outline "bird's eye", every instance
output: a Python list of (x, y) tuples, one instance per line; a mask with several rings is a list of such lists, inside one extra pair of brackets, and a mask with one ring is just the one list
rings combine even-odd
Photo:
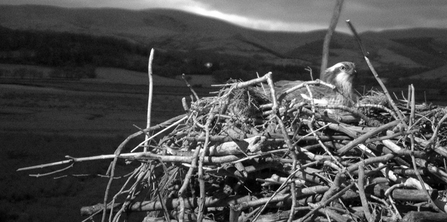
[(345, 66), (341, 66), (340, 68), (341, 70), (345, 70), (347, 68)]

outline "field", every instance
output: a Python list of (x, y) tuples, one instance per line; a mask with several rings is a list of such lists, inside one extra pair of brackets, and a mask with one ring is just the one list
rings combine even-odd
[[(145, 122), (147, 102), (147, 86), (128, 86), (124, 85), (73, 83), (65, 82), (63, 83), (40, 84), (36, 86), (8, 84), (2, 85), (1, 99), (2, 130), (10, 132), (60, 133), (74, 135), (89, 135), (94, 136), (98, 135), (111, 136), (128, 133), (137, 129), (132, 124), (142, 127), (146, 126)], [(157, 88), (156, 91), (164, 91), (154, 96), (154, 105), (153, 110), (155, 118), (154, 124), (181, 112), (182, 108), (180, 104), (181, 95), (171, 95), (175, 92), (169, 92)], [(55, 88), (61, 84), (65, 89)]]
[[(146, 124), (147, 100), (147, 82), (131, 80), (145, 79), (135, 74), (135, 78), (124, 75), (127, 84), (117, 75), (118, 71), (105, 69), (116, 73), (107, 79), (101, 72), (98, 79), (85, 81), (57, 81), (1, 80), (0, 85), (0, 137), (1, 145), (0, 154), (2, 170), (1, 172), (0, 221), (81, 221), (79, 210), (82, 206), (102, 202), (107, 179), (96, 175), (106, 173), (109, 161), (104, 161), (78, 164), (68, 171), (44, 177), (29, 177), (28, 174), (41, 173), (43, 171), (16, 172), (17, 168), (62, 160), (67, 155), (79, 157), (113, 153), (124, 138), (138, 130), (135, 126), (144, 128)], [(191, 101), (189, 88), (155, 85), (152, 112), (152, 124), (156, 124), (180, 114), (184, 113), (181, 101), (182, 96)], [(196, 91), (202, 96), (208, 95), (209, 88), (200, 88)], [(133, 170), (133, 166), (119, 168)], [(123, 175), (128, 172), (119, 172)]]

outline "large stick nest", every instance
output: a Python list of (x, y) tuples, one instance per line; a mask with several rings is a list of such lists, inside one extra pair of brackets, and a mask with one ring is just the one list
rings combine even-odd
[[(164, 136), (150, 138), (146, 152), (126, 153), (115, 152), (116, 157), (142, 162), (107, 206), (117, 221), (124, 212), (147, 211), (144, 221), (176, 220), (181, 221), (282, 221), (286, 220), (311, 221), (397, 221), (414, 216), (416, 210), (424, 213), (445, 212), (444, 191), (447, 180), (445, 160), (447, 156), (446, 139), (447, 128), (444, 122), (447, 112), (446, 108), (414, 103), (414, 97), (397, 100), (397, 109), (393, 108), (384, 93), (375, 92), (362, 96), (355, 107), (319, 107), (311, 103), (297, 103), (293, 101), (278, 101), (270, 95), (264, 95), (261, 85), (272, 88), (271, 77), (267, 75), (254, 80), (223, 85), (216, 96), (197, 99), (185, 106), (186, 113), (144, 131), (150, 136), (163, 129), (171, 128)], [(82, 212), (88, 216), (104, 210), (103, 204), (83, 208)], [(302, 84), (320, 84), (316, 81)]]

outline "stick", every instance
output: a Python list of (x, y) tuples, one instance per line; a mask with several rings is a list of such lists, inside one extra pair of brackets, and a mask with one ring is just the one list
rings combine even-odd
[[(148, 98), (147, 115), (147, 119), (146, 128), (150, 128), (151, 120), (151, 112), (153, 93), (153, 86), (152, 69), (152, 65), (154, 53), (154, 49), (152, 48), (150, 52), (150, 54), (148, 62), (148, 73), (149, 87)], [(149, 141), (148, 142), (149, 135), (146, 134), (145, 138), (146, 138), (144, 145), (144, 152), (147, 152), (147, 149)]]
[(353, 148), (357, 145), (364, 142), (368, 139), (372, 137), (374, 134), (382, 132), (389, 129), (390, 128), (396, 126), (400, 121), (401, 120), (396, 120), (392, 122), (391, 122), (376, 128), (377, 129), (368, 132), (354, 140), (349, 142), (349, 143), (342, 148), (337, 151), (340, 155), (343, 155), (344, 154)]
[[(210, 145), (209, 139), (210, 135), (210, 126), (216, 114), (214, 110), (214, 106), (210, 111), (205, 127), (205, 141), (202, 153), (201, 154), (199, 159), (198, 176), (200, 192), (199, 210), (197, 218), (197, 221), (200, 222), (203, 220), (203, 216), (205, 204), (206, 193), (205, 182), (204, 178), (203, 167), (205, 156), (209, 149)], [(199, 149), (198, 147), (195, 149)], [(192, 165), (194, 164), (193, 162)]]
[(240, 88), (244, 88), (248, 86), (255, 85), (259, 83), (261, 83), (267, 81), (268, 78), (271, 78), (272, 73), (270, 72), (269, 72), (263, 76), (259, 78), (254, 79), (243, 82), (232, 83), (224, 84), (214, 84), (210, 86), (215, 87), (220, 87), (231, 86), (235, 86), (236, 89)]
[(364, 164), (360, 164), (358, 170), (359, 168), (358, 179), (358, 184), (359, 194), (364, 212), (365, 212), (365, 216), (369, 222), (374, 222), (375, 220), (369, 209), (369, 207), (365, 192), (364, 187), (365, 174), (364, 169)]
[(183, 72), (182, 77), (182, 78), (187, 86), (190, 90), (191, 92), (194, 96), (197, 101), (199, 100), (199, 98), (197, 94), (189, 83), (186, 78), (186, 76)]
[[(417, 177), (421, 185), (422, 189), (427, 196), (428, 201), (429, 205), (430, 205), (436, 209), (439, 210), (437, 207), (433, 202), (430, 195), (425, 186), (425, 183), (422, 178), (418, 170), (417, 171), (417, 166), (416, 161), (414, 156), (415, 155), (411, 155), (412, 165), (413, 163), (413, 168), (415, 171)], [(415, 120), (415, 90), (413, 85), (411, 83), (410, 87), (411, 91), (411, 100), (410, 98), (411, 104), (411, 109), (410, 120), (409, 124), (411, 128)], [(412, 154), (414, 153), (414, 148), (415, 144), (414, 135), (413, 133), (410, 134), (411, 150)]]
[[(168, 126), (158, 132), (154, 134), (150, 137), (147, 137), (148, 135), (147, 133), (146, 136), (147, 138), (144, 141), (138, 145), (133, 149), (130, 151), (133, 152), (143, 144), (147, 144), (148, 141), (156, 137), (166, 131), (175, 126), (176, 126), (189, 117), (185, 115), (184, 117), (180, 119)], [(146, 150), (143, 151), (147, 152)], [(144, 146), (145, 148), (147, 147), (145, 146)]]
[(343, 195), (344, 193), (350, 189), (355, 185), (354, 183), (350, 183), (350, 184), (342, 189), (337, 193), (326, 200), (314, 205), (314, 208), (303, 217), (298, 220), (300, 222), (304, 221), (306, 219), (310, 216), (316, 211), (329, 204), (329, 203)]
[(334, 8), (333, 13), (329, 27), (324, 40), (322, 56), (322, 61), (320, 71), (320, 79), (323, 79), (325, 71), (327, 67), (329, 52), (329, 47), (331, 38), (334, 31), (338, 22), (342, 7), (344, 1), (342, 0), (337, 0), (336, 4)]
[(317, 80), (304, 82), (300, 84), (290, 88), (284, 92), (280, 95), (278, 96), (278, 100), (280, 101), (288, 94), (296, 90), (307, 86), (308, 85), (320, 85), (320, 84), (327, 87), (331, 89), (335, 89), (337, 88), (333, 85), (325, 82), (318, 79)]
[[(48, 167), (61, 165), (69, 163), (82, 162), (86, 161), (99, 160), (110, 159), (115, 157), (115, 154), (110, 154), (108, 155), (103, 155), (88, 157), (75, 158), (73, 157), (67, 156), (65, 157), (70, 159), (68, 160), (60, 161), (56, 162), (37, 165), (33, 166), (25, 167), (17, 169), (17, 171), (23, 171), (28, 170), (39, 169)], [(145, 130), (141, 131), (139, 131), (127, 137), (126, 140), (121, 143), (119, 147), (124, 147), (127, 143), (129, 141), (134, 138), (143, 134), (144, 133), (155, 131), (159, 129), (165, 128), (168, 125), (172, 124), (172, 122), (186, 119), (188, 117), (184, 114), (170, 119), (164, 122)], [(120, 154), (118, 157), (124, 158), (134, 156), (136, 157), (141, 156), (141, 153), (135, 153), (131, 154)]]
[(354, 27), (351, 23), (350, 20), (346, 20), (347, 23), (354, 35), (361, 50), (365, 60), (374, 76), (376, 80), (379, 84), (384, 92), (389, 102), (393, 108), (399, 118), (402, 122), (402, 123), (406, 125), (404, 118), (401, 112), (398, 108), (394, 101), (391, 97), (386, 87), (382, 81), (380, 80), (379, 76), (372, 65), (367, 55), (368, 54), (365, 49), (357, 32)]

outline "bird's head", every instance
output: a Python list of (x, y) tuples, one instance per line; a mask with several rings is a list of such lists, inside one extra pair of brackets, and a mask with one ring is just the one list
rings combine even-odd
[(354, 97), (353, 83), (356, 73), (355, 64), (351, 62), (340, 62), (328, 68), (327, 68), (323, 77), (323, 81), (335, 85), (341, 94), (342, 94), (343, 100), (351, 101)]
[(354, 79), (356, 73), (355, 68), (355, 64), (351, 62), (340, 62), (326, 69), (325, 73), (323, 77), (323, 81), (330, 83), (338, 87), (339, 86), (344, 84), (347, 82), (351, 83), (351, 86)]

